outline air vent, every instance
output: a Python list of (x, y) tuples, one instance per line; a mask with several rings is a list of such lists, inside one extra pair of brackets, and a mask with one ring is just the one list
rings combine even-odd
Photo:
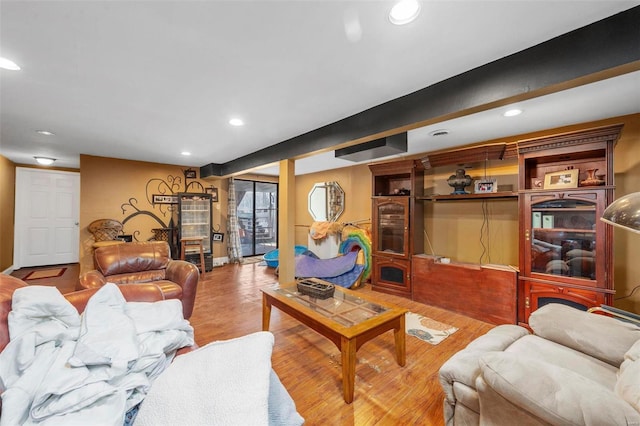
[(335, 151), (335, 158), (357, 162), (365, 161), (388, 156), (407, 152), (407, 132), (390, 136), (386, 138), (378, 139), (369, 142), (340, 149)]

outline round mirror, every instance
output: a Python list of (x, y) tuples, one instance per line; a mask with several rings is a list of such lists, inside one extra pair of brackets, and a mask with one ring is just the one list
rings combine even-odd
[(333, 182), (327, 182), (315, 183), (308, 196), (308, 209), (314, 221), (336, 221), (344, 211), (344, 192), (338, 183)]

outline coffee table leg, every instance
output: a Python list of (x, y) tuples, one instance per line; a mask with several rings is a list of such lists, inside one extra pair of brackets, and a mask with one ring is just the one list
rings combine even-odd
[(342, 367), (342, 373), (343, 395), (345, 402), (350, 403), (353, 401), (354, 395), (355, 371), (356, 357), (356, 343), (355, 339), (348, 339), (342, 336), (341, 343)]
[(263, 293), (263, 299), (262, 322), (262, 330), (264, 331), (268, 331), (269, 329), (270, 322), (271, 308), (271, 304), (266, 294)]
[(398, 327), (394, 329), (395, 346), (396, 356), (397, 361), (400, 366), (405, 366), (406, 362), (406, 344), (405, 319), (405, 315), (399, 316), (399, 323)]

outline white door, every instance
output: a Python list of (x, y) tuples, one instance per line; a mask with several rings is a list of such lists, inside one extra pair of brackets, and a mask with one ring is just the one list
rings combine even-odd
[(14, 268), (74, 263), (79, 262), (79, 199), (80, 175), (76, 172), (67, 172), (17, 167), (16, 172), (16, 194), (14, 256)]

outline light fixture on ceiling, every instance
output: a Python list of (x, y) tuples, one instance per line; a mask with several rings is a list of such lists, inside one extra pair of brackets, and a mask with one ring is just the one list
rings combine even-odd
[(52, 165), (56, 160), (55, 158), (36, 156), (34, 158), (38, 164), (48, 166), (48, 165)]
[(2, 57), (0, 57), (0, 68), (14, 71), (22, 69), (16, 64), (16, 63), (6, 58)]
[(352, 146), (335, 150), (335, 158), (357, 162), (365, 161), (388, 156), (407, 152), (407, 132), (402, 133)]
[(229, 123), (230, 125), (238, 127), (239, 126), (243, 126), (244, 124), (243, 120), (239, 118), (233, 118), (229, 120)]
[(522, 112), (522, 110), (520, 109), (515, 108), (505, 111), (503, 114), (504, 117), (513, 117), (521, 114)]
[(437, 129), (439, 130), (435, 130), (429, 133), (429, 135), (433, 137), (444, 136), (449, 134), (449, 131), (445, 129)]
[(389, 18), (390, 22), (396, 25), (404, 25), (409, 23), (413, 21), (419, 15), (421, 7), (417, 0), (400, 0), (393, 6), (389, 14)]
[(190, 156), (191, 154), (192, 153), (187, 151), (183, 151), (182, 150), (181, 155), (186, 156)]
[(46, 130), (38, 130), (35, 132), (41, 135), (48, 136), (54, 136), (54, 133), (51, 132)]

